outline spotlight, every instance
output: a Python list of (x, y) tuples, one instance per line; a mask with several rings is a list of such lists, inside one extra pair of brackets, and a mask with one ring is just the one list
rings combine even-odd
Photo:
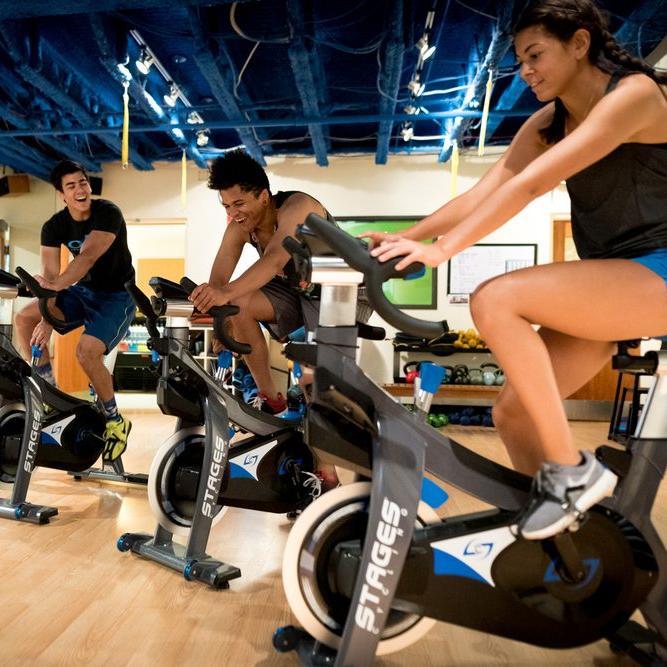
[(208, 133), (204, 130), (199, 130), (196, 135), (196, 142), (198, 147), (204, 147), (208, 145), (209, 141), (209, 137)]
[(147, 75), (150, 69), (154, 62), (153, 58), (148, 52), (144, 46), (141, 51), (139, 59), (135, 60), (135, 65), (138, 71), (143, 75)]
[(420, 53), (421, 60), (425, 61), (433, 55), (436, 49), (435, 45), (429, 46), (428, 36), (426, 33), (417, 41), (416, 46)]
[(187, 119), (187, 123), (192, 125), (197, 124), (201, 124), (204, 122), (200, 114), (196, 111), (191, 111), (188, 115), (186, 121)]
[(425, 84), (419, 81), (419, 76), (414, 76), (409, 83), (407, 87), (414, 97), (418, 97), (422, 95), (425, 89)]
[(164, 103), (168, 106), (173, 108), (176, 104), (176, 102), (179, 96), (179, 91), (176, 85), (172, 81), (170, 84), (170, 92), (163, 96)]

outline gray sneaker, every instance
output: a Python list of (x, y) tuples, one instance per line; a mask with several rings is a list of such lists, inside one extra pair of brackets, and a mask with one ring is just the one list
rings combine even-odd
[(534, 483), (531, 499), (519, 521), (519, 533), (526, 539), (537, 540), (551, 537), (563, 531), (580, 519), (583, 513), (602, 499), (612, 494), (618, 481), (618, 477), (598, 461), (591, 452), (581, 452), (584, 459), (582, 464), (575, 466), (567, 466), (545, 462), (538, 472)]

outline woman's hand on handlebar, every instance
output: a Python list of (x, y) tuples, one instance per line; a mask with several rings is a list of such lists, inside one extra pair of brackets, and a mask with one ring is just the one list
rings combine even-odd
[(36, 326), (33, 331), (30, 342), (31, 346), (36, 345), (43, 349), (47, 348), (54, 327), (42, 319)]
[(215, 306), (222, 306), (228, 304), (231, 298), (225, 287), (219, 288), (213, 287), (206, 283), (202, 283), (193, 290), (189, 298), (194, 304), (198, 311), (205, 313), (211, 308)]
[(380, 262), (384, 262), (399, 256), (405, 256), (396, 266), (396, 270), (401, 270), (407, 267), (414, 262), (418, 262), (430, 267), (436, 267), (445, 260), (449, 259), (444, 251), (438, 243), (427, 245), (417, 241), (413, 241), (408, 239), (401, 238), (396, 240), (385, 241), (371, 251), (371, 256), (376, 257)]
[(402, 239), (404, 237), (399, 233), (377, 232), (365, 232), (357, 235), (358, 238), (368, 239), (370, 248), (374, 248), (388, 241), (397, 241)]

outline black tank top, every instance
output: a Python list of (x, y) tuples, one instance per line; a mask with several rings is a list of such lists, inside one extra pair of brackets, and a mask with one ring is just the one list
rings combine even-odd
[[(299, 282), (296, 273), (296, 269), (291, 258), (284, 267), (282, 276), (277, 276), (283, 278), (292, 286), (296, 288)], [(307, 194), (300, 191), (278, 191), (273, 197), (273, 201), (276, 209), (280, 209), (287, 199), (294, 194)], [(251, 234), (249, 238), (249, 242), (257, 251), (261, 257), (263, 254), (263, 250), (260, 246), (255, 237)], [(326, 215), (326, 219), (335, 224), (335, 218), (323, 207)], [(316, 296), (315, 292), (311, 289), (307, 292), (314, 297)], [(319, 295), (319, 288), (317, 292)]]
[[(566, 185), (571, 201), (571, 213), (573, 238), (579, 257), (584, 258), (631, 258), (656, 249), (667, 247), (667, 143), (655, 144), (625, 143), (595, 163), (568, 179)], [(605, 94), (615, 88), (620, 78), (634, 72), (617, 71), (612, 76)]]

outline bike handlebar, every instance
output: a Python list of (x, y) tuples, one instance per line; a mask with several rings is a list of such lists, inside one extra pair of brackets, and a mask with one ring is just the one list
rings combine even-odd
[(40, 313), (44, 319), (55, 328), (61, 328), (66, 326), (67, 322), (55, 316), (48, 308), (48, 300), (55, 297), (58, 293), (57, 291), (43, 288), (33, 276), (21, 267), (16, 267), (16, 272), (19, 277), (25, 286), (38, 301), (38, 305)]
[(425, 321), (408, 315), (389, 302), (382, 289), (383, 283), (392, 278), (404, 278), (425, 268), (421, 263), (414, 263), (399, 272), (395, 267), (402, 257), (394, 258), (386, 262), (381, 262), (370, 255), (368, 246), (365, 242), (350, 235), (331, 222), (312, 212), (307, 217), (305, 223), (297, 227), (297, 237), (301, 240), (299, 252), (294, 245), (294, 239), (286, 238), (283, 245), (286, 249), (296, 255), (300, 265), (304, 267), (304, 245), (309, 249), (308, 265), (310, 269), (310, 256), (319, 254), (340, 256), (350, 267), (363, 274), (368, 300), (375, 311), (388, 323), (401, 331), (429, 339), (434, 339), (449, 331), (447, 321)]
[[(209, 309), (209, 313), (213, 316), (213, 324), (215, 336), (221, 341), (226, 348), (239, 354), (249, 354), (252, 350), (251, 345), (236, 340), (229, 335), (225, 330), (225, 321), (227, 317), (235, 315), (240, 311), (239, 306), (228, 304), (223, 306), (215, 306)], [(198, 285), (185, 276), (180, 281), (180, 285), (189, 295)]]

